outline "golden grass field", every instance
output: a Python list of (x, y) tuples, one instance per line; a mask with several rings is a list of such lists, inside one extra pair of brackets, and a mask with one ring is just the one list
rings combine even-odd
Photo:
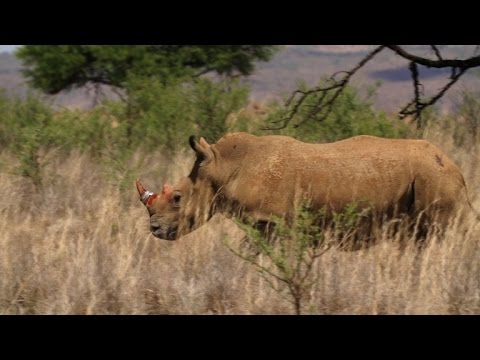
[[(186, 175), (193, 160), (191, 152), (168, 159), (157, 153), (147, 155), (138, 153), (123, 170), (110, 175), (88, 155), (75, 152), (64, 158), (52, 152), (44, 156), (48, 161), (43, 170), (44, 186), (36, 190), (29, 180), (10, 173), (9, 166), (15, 164), (8, 152), (0, 155), (1, 163), (5, 164), (0, 173), (0, 314), (293, 314), (292, 306), (284, 297), (285, 293), (278, 293), (261, 277), (253, 266), (231, 253), (224, 244), (225, 238), (236, 242), (244, 233), (232, 222), (220, 216), (191, 234), (175, 242), (162, 241), (149, 235), (147, 211), (139, 201), (133, 180), (137, 175), (150, 187), (158, 190), (166, 179), (173, 182)], [(306, 298), (302, 312), (308, 314), (480, 314), (480, 226), (471, 219), (465, 235), (454, 227), (448, 230), (444, 240), (431, 239), (421, 253), (413, 246), (399, 247), (395, 239), (382, 238), (377, 245), (365, 250), (350, 252), (332, 249), (319, 258), (312, 273), (314, 284)], [(464, 171), (474, 207), (480, 210), (480, 197), (476, 196), (480, 187), (477, 153), (455, 150), (446, 138), (430, 136), (432, 141), (450, 155)], [(128, 186), (122, 188), (117, 178), (123, 179)]]

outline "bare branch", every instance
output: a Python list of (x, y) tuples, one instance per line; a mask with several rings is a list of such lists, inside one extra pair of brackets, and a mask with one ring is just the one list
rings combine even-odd
[(101, 98), (103, 98), (105, 95), (103, 91), (100, 83), (97, 83), (89, 82), (84, 87), (87, 97), (91, 97), (89, 96), (92, 95), (92, 99), (91, 108), (93, 108), (97, 106), (100, 102)]
[(214, 70), (214, 68), (210, 68), (208, 67), (204, 69), (203, 69), (200, 71), (194, 74), (193, 77), (196, 78), (208, 73)]
[(410, 72), (411, 70), (412, 79), (414, 87), (414, 93), (415, 117), (419, 119), (418, 126), (419, 127), (420, 127), (421, 119), (421, 106), (420, 93), (419, 86), (420, 86), (418, 78), (418, 70), (417, 65), (416, 63), (412, 61), (409, 66)]
[[(436, 95), (432, 96), (429, 100), (416, 103), (412, 101), (399, 112), (401, 119), (409, 115), (413, 115), (413, 119), (417, 120), (420, 113), (422, 111), (426, 108), (435, 104), (446, 92), (453, 85), (457, 82), (460, 78), (468, 69), (460, 69), (458, 73), (454, 74), (451, 79), (443, 88), (438, 91)], [(413, 104), (415, 104), (415, 109), (411, 109)]]
[[(277, 126), (263, 128), (263, 130), (278, 130), (287, 127), (299, 113), (301, 109), (305, 109), (303, 116), (293, 127), (299, 127), (309, 120), (324, 121), (332, 111), (334, 105), (343, 92), (353, 76), (368, 62), (385, 48), (392, 50), (395, 54), (409, 61), (409, 66), (414, 90), (413, 97), (399, 112), (400, 119), (413, 114), (413, 120), (418, 120), (417, 126), (422, 127), (421, 118), (422, 111), (436, 103), (464, 74), (468, 69), (480, 66), (480, 56), (475, 56), (465, 59), (445, 59), (436, 45), (429, 45), (437, 59), (418, 56), (406, 50), (401, 45), (381, 45), (376, 47), (366, 56), (350, 71), (340, 71), (333, 74), (327, 81), (325, 85), (321, 85), (307, 90), (295, 90), (285, 102), (285, 116), (271, 123)], [(418, 64), (430, 68), (451, 68), (451, 73), (448, 83), (431, 97), (423, 100), (423, 86), (420, 81), (420, 76)], [(314, 99), (307, 104), (307, 99)], [(476, 46), (475, 54), (480, 47)]]
[(328, 251), (333, 247), (331, 246), (327, 246), (319, 252), (314, 251), (312, 252), (308, 252), (308, 261), (306, 261), (302, 262), (306, 265), (306, 269), (303, 275), (300, 279), (300, 283), (303, 284), (311, 273), (313, 266), (318, 258), (325, 254)]
[[(328, 81), (331, 85), (323, 86), (319, 86), (307, 91), (298, 90), (293, 92), (291, 96), (287, 100), (285, 104), (287, 108), (291, 108), (283, 119), (276, 122), (277, 123), (281, 123), (277, 128), (268, 127), (263, 129), (268, 130), (276, 130), (285, 128), (293, 119), (306, 99), (315, 94), (321, 94), (320, 99), (319, 98), (315, 107), (307, 113), (306, 118), (294, 126), (296, 127), (300, 126), (306, 121), (313, 118), (323, 112), (323, 114), (316, 121), (322, 121), (328, 117), (332, 110), (335, 102), (345, 89), (352, 76), (368, 62), (384, 49), (384, 45), (382, 45), (377, 47), (364, 58), (350, 71), (344, 71), (335, 73)], [(334, 78), (339, 74), (344, 74), (341, 78), (337, 80)], [(333, 95), (325, 102), (327, 95), (333, 92)]]
[(115, 87), (112, 86), (111, 88), (112, 92), (118, 96), (122, 102), (127, 103), (128, 101), (128, 99), (122, 91), (122, 89)]
[(393, 51), (398, 55), (408, 60), (427, 67), (438, 68), (456, 67), (462, 69), (466, 69), (474, 67), (480, 66), (480, 56), (472, 57), (464, 60), (456, 59), (451, 59), (433, 60), (415, 55), (408, 52), (398, 45), (384, 45), (388, 48)]
[(443, 60), (443, 59), (439, 50), (436, 45), (430, 45), (430, 46), (437, 57), (438, 60)]
[(452, 67), (451, 70), (451, 72), (450, 79), (456, 78), (455, 77), (457, 73), (457, 69), (456, 67)]
[(227, 243), (226, 244), (227, 248), (234, 254), (244, 260), (250, 263), (255, 266), (261, 271), (286, 284), (288, 284), (288, 280), (273, 272), (250, 257), (242, 254), (234, 249)]

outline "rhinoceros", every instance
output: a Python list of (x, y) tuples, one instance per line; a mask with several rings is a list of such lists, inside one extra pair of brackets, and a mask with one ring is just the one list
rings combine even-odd
[(202, 225), (217, 212), (229, 213), (267, 223), (272, 216), (289, 217), (303, 200), (308, 199), (311, 207), (335, 212), (352, 203), (362, 204), (379, 215), (416, 217), (422, 213), (424, 224), (446, 226), (459, 209), (471, 208), (464, 179), (460, 170), (439, 148), (424, 140), (402, 139), (388, 139), (363, 135), (331, 143), (319, 144), (305, 143), (290, 137), (273, 135), (258, 136), (240, 132), (225, 134), (216, 144), (210, 144), (202, 137), (197, 141), (193, 136), (188, 140), (197, 157), (190, 174), (175, 186), (165, 184), (160, 194), (147, 191), (137, 179), (137, 187), (140, 197), (150, 214), (150, 229), (153, 235), (162, 239), (174, 240)]

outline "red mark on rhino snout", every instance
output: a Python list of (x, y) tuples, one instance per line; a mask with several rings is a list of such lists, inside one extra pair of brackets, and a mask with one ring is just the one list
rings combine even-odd
[(168, 201), (171, 199), (173, 192), (173, 187), (168, 184), (165, 184), (162, 189), (162, 191), (160, 195), (159, 195), (155, 193), (150, 196), (147, 201), (146, 205), (148, 206), (152, 206), (159, 198), (160, 197)]
[(147, 206), (152, 206), (157, 199), (158, 195), (156, 194), (152, 194), (148, 199), (146, 205)]
[(159, 197), (165, 199), (166, 201), (170, 201), (172, 197), (173, 191), (174, 191), (172, 185), (166, 184), (163, 186), (161, 194), (154, 193), (146, 190), (139, 180), (137, 178), (136, 183), (137, 190), (140, 196), (140, 200), (148, 207), (150, 207), (157, 201)]

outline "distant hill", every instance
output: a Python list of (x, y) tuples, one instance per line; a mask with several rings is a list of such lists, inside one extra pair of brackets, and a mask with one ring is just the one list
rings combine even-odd
[[(350, 69), (373, 47), (369, 45), (286, 45), (270, 62), (258, 64), (256, 73), (244, 80), (252, 89), (252, 100), (263, 101), (273, 98), (277, 98), (294, 90), (300, 80), (314, 86), (323, 77), (328, 77), (336, 72)], [(408, 100), (412, 93), (412, 86), (407, 66), (407, 62), (395, 56), (387, 49), (370, 63), (353, 78), (353, 84), (357, 86), (371, 85), (380, 80), (382, 85), (375, 100), (375, 106), (388, 111), (396, 111)], [(28, 88), (20, 71), (21, 65), (12, 53), (0, 53), (0, 88), (4, 88), (8, 94), (24, 96), (28, 93)], [(91, 107), (93, 103), (93, 93), (83, 89), (59, 94), (50, 98), (53, 104), (66, 107), (85, 108)], [(448, 71), (431, 69), (420, 69), (426, 94), (436, 91), (447, 81)], [(450, 99), (455, 96), (455, 89), (466, 88), (480, 90), (480, 81), (473, 70), (453, 88), (453, 92), (448, 95)], [(468, 56), (474, 51), (474, 46), (456, 45), (441, 46), (442, 50), (450, 56), (460, 58)], [(422, 46), (409, 46), (417, 52), (422, 51)], [(442, 103), (446, 109), (451, 103), (448, 99)], [(107, 96), (114, 96), (106, 88)]]

